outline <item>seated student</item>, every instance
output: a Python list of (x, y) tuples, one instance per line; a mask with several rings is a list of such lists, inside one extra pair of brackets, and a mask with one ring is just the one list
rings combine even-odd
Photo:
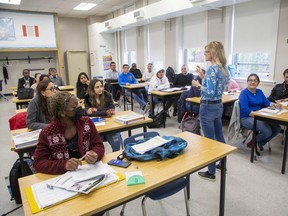
[(132, 63), (131, 67), (129, 71), (129, 72), (133, 74), (136, 79), (139, 79), (137, 78), (141, 79), (142, 78), (142, 74), (140, 70), (139, 68), (138, 70), (136, 63)]
[[(149, 95), (151, 91), (157, 90), (161, 90), (165, 89), (170, 88), (170, 84), (168, 79), (165, 75), (164, 72), (166, 71), (163, 69), (157, 69), (157, 71), (155, 75), (151, 78), (149, 87), (148, 91)], [(164, 105), (164, 109), (167, 111), (169, 111), (168, 110), (173, 102), (174, 101), (170, 102), (171, 99), (170, 98), (166, 99), (166, 104)], [(153, 102), (157, 103), (161, 100), (157, 97), (153, 97)], [(169, 112), (167, 112), (167, 116), (169, 116), (168, 113)], [(150, 100), (151, 102), (151, 98), (150, 96)]]
[(147, 71), (143, 74), (142, 81), (146, 82), (150, 82), (151, 79), (155, 73), (153, 70), (153, 66), (152, 63), (148, 63), (147, 66)]
[(34, 81), (34, 78), (30, 77), (30, 70), (28, 69), (24, 69), (22, 73), (23, 77), (18, 79), (18, 89), (23, 88), (29, 88), (33, 85)]
[(288, 69), (286, 69), (283, 73), (284, 82), (276, 85), (272, 90), (270, 96), (268, 98), (269, 101), (276, 103), (285, 102), (283, 101), (288, 101)]
[[(113, 98), (114, 101), (118, 101), (118, 100), (120, 97), (122, 90), (119, 84), (110, 84), (112, 82), (116, 82), (118, 83), (118, 78), (120, 74), (118, 70), (116, 68), (116, 64), (115, 62), (111, 62), (110, 64), (110, 68), (106, 73), (106, 77), (105, 81), (107, 85), (107, 91), (112, 92)], [(120, 92), (120, 96), (119, 94)]]
[(53, 95), (50, 99), (48, 104), (48, 108), (52, 121), (48, 126), (43, 129), (40, 133), (37, 146), (34, 155), (34, 167), (37, 172), (49, 174), (61, 174), (70, 171), (76, 170), (81, 163), (79, 159), (86, 154), (85, 161), (89, 164), (93, 164), (97, 161), (101, 160), (105, 151), (104, 146), (93, 122), (87, 116), (83, 116), (84, 111), (80, 105), (79, 105), (77, 97), (68, 92), (64, 91)]
[[(173, 87), (180, 87), (191, 86), (191, 83), (193, 79), (193, 74), (189, 73), (188, 72), (188, 68), (185, 64), (181, 66), (181, 73), (176, 75), (173, 85)], [(173, 116), (176, 116), (177, 114), (177, 102), (179, 98), (179, 96), (175, 96), (174, 99), (173, 106), (174, 110), (173, 112)]]
[[(248, 87), (241, 91), (239, 98), (240, 114), (240, 122), (243, 127), (248, 129), (253, 130), (254, 119), (251, 115), (251, 111), (256, 111), (269, 106), (275, 107), (279, 107), (279, 105), (269, 101), (265, 96), (261, 89), (256, 89), (260, 82), (260, 80), (257, 74), (250, 74), (247, 79)], [(259, 150), (263, 151), (263, 146), (279, 133), (281, 131), (281, 127), (278, 125), (272, 124), (266, 121), (257, 121), (257, 129), (258, 133), (256, 137), (257, 147), (258, 145)]]
[[(85, 97), (85, 110), (88, 116), (91, 117), (110, 117), (115, 114), (115, 107), (110, 93), (104, 90), (103, 86), (102, 81), (95, 79), (90, 81), (90, 83), (88, 87), (88, 91)], [(113, 151), (117, 151), (120, 150), (120, 146), (122, 142), (121, 138), (120, 133), (115, 133), (108, 136), (101, 137), (105, 139), (106, 139), (111, 146)]]
[[(201, 95), (201, 91), (199, 88), (192, 86), (191, 87), (189, 91), (187, 91), (183, 92), (180, 96), (177, 103), (177, 121), (180, 123), (182, 119), (185, 112), (189, 112), (190, 114), (191, 108), (191, 103), (187, 101), (186, 102), (186, 98), (196, 97), (200, 97)], [(202, 81), (200, 77), (204, 77), (204, 76), (206, 72), (204, 69), (200, 69), (202, 70), (197, 70), (198, 74), (201, 73), (202, 73), (201, 75), (197, 76), (198, 77), (194, 80), (198, 80), (199, 83), (202, 84)], [(199, 110), (200, 106), (198, 105), (193, 105), (193, 113), (199, 113)], [(200, 68), (199, 65), (198, 67)]]
[(50, 116), (47, 109), (47, 102), (48, 98), (49, 98), (56, 93), (56, 88), (55, 88), (53, 83), (49, 80), (44, 80), (39, 82), (38, 87), (37, 85), (36, 95), (29, 104), (27, 109), (26, 120), (26, 124), (28, 129), (34, 130), (41, 129), (47, 126), (50, 121)]
[[(124, 64), (123, 67), (123, 72), (119, 75), (118, 82), (120, 86), (123, 86), (138, 83), (138, 82), (132, 73), (129, 72), (129, 66), (128, 64)], [(144, 98), (140, 90), (138, 89), (133, 89), (132, 92), (132, 96), (139, 104), (141, 109), (144, 110), (145, 110), (147, 103)], [(130, 96), (131, 94), (129, 89), (126, 89), (125, 92), (127, 96)]]
[(43, 80), (49, 80), (50, 82), (50, 79), (48, 75), (46, 74), (42, 74), (39, 79), (39, 82)]
[(88, 75), (84, 72), (80, 72), (82, 73), (79, 73), (77, 80), (76, 86), (77, 92), (77, 97), (80, 99), (84, 99), (85, 96), (87, 92), (88, 86), (90, 82)]
[(60, 86), (64, 86), (65, 84), (62, 78), (59, 76), (57, 71), (56, 68), (49, 68), (49, 76), (50, 80), (55, 84), (53, 85)]
[(36, 94), (36, 89), (39, 82), (39, 81), (41, 75), (41, 73), (35, 73), (34, 78), (34, 82), (31, 87), (34, 91)]

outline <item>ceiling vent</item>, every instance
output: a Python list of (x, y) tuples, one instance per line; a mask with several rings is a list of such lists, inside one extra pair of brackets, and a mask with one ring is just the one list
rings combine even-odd
[(144, 18), (144, 14), (143, 10), (138, 10), (140, 11), (135, 11), (134, 14), (133, 13), (135, 19), (139, 19)]
[(109, 22), (105, 22), (105, 27), (108, 29), (112, 28), (112, 26), (110, 22), (108, 21)]

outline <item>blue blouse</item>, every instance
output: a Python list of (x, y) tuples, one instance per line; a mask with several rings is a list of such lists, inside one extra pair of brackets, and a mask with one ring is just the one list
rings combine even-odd
[(223, 75), (218, 65), (214, 64), (208, 68), (206, 73), (202, 81), (202, 82), (201, 100), (206, 100), (213, 101), (222, 99), (222, 95), (225, 88), (228, 84), (230, 78), (227, 71), (227, 76)]

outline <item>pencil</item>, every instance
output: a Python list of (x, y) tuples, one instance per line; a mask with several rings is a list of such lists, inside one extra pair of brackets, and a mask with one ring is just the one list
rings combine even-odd
[(90, 152), (86, 152), (86, 154), (78, 160), (82, 161), (89, 153)]

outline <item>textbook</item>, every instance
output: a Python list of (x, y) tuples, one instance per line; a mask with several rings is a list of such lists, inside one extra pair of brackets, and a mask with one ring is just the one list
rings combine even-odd
[(33, 146), (37, 145), (38, 141), (38, 139), (41, 129), (37, 130), (25, 133), (19, 134), (13, 136), (14, 146), (15, 144), (15, 149), (20, 149), (25, 148), (31, 146)]
[(132, 114), (127, 114), (115, 117), (114, 120), (115, 121), (126, 125), (129, 124), (137, 122), (143, 120), (145, 120), (145, 116), (140, 114), (134, 113), (130, 113)]
[(106, 119), (101, 117), (93, 117), (95, 118), (91, 118), (91, 119), (95, 125), (96, 126), (106, 125), (105, 124)]
[[(95, 164), (96, 165), (86, 164), (81, 166), (75, 171), (69, 171), (64, 174), (41, 182), (34, 184), (30, 187), (26, 188), (25, 190), (30, 208), (32, 213), (36, 213), (46, 208), (57, 204), (62, 202), (73, 198), (80, 194), (87, 194), (91, 192), (91, 191), (124, 179), (124, 177), (120, 174), (115, 172), (115, 170), (108, 165), (103, 163), (100, 161)], [(78, 175), (86, 175), (80, 178), (76, 174), (78, 170)], [(92, 171), (95, 174), (91, 174)], [(75, 178), (77, 181), (76, 181), (72, 178)], [(83, 180), (82, 182), (77, 180)], [(94, 177), (90, 177), (94, 175)]]
[(158, 136), (156, 136), (143, 143), (136, 145), (135, 145), (131, 147), (135, 150), (134, 151), (140, 154), (144, 154), (146, 152), (156, 148), (163, 145), (168, 142), (170, 141)]

